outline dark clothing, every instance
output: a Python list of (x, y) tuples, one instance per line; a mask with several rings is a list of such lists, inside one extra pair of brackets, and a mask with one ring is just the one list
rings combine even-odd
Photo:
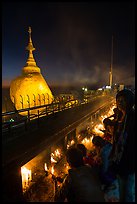
[(103, 139), (105, 139), (107, 141), (112, 143), (112, 134), (108, 133), (110, 132), (104, 131)]
[[(133, 108), (130, 112), (127, 113), (126, 118), (125, 124), (123, 124), (124, 122), (120, 124), (116, 124), (118, 125), (115, 127), (114, 137), (114, 141), (112, 150), (111, 154), (111, 158), (113, 162), (113, 168), (115, 168), (117, 174), (118, 173), (120, 175), (125, 177), (129, 175), (129, 174), (133, 174), (135, 171), (135, 112)], [(123, 133), (122, 132), (121, 128), (125, 128), (124, 129)], [(122, 138), (121, 137), (121, 133), (123, 134)], [(119, 131), (117, 130), (120, 129)], [(120, 159), (117, 158), (119, 157)]]
[(119, 179), (120, 193), (120, 202), (135, 202), (135, 114), (134, 97), (134, 93), (129, 90), (125, 89), (121, 91), (116, 95), (116, 103), (118, 108), (122, 113), (121, 120), (116, 122), (114, 129), (114, 141), (112, 151), (110, 155), (111, 155), (112, 164), (111, 169), (113, 169), (117, 175)]
[(125, 134), (127, 134), (127, 137), (125, 143), (123, 154), (119, 165), (119, 174), (122, 175), (127, 176), (129, 174), (133, 174), (135, 171), (135, 113), (133, 109), (127, 114), (126, 126), (125, 129)]
[(84, 157), (83, 156), (84, 164), (86, 164), (92, 166), (96, 165), (95, 164), (93, 156), (89, 153)]
[(100, 155), (101, 161), (102, 161), (100, 166), (99, 177), (101, 181), (102, 184), (107, 185), (111, 185), (112, 183), (116, 178), (115, 173), (112, 173), (114, 172), (110, 169), (109, 168), (110, 165), (109, 156), (112, 149), (112, 144), (110, 142), (106, 142), (106, 144), (101, 148)]
[(70, 202), (105, 202), (103, 194), (100, 189), (100, 187), (97, 175), (96, 174), (91, 167), (85, 165), (74, 169), (70, 169), (68, 172), (68, 174), (65, 179), (60, 190), (56, 193), (55, 198), (55, 202), (63, 202), (67, 197), (67, 201)]
[(101, 167), (102, 173), (106, 173), (108, 169), (109, 165), (109, 159), (108, 158), (110, 153), (112, 149), (112, 144), (108, 142), (102, 147), (102, 148), (100, 152), (100, 156), (101, 156), (102, 163)]

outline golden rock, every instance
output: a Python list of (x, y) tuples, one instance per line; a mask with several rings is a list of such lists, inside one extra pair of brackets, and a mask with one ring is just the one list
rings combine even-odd
[[(39, 106), (52, 103), (52, 102), (54, 99), (53, 95), (46, 81), (43, 77), (41, 73), (40, 68), (37, 66), (32, 53), (35, 49), (33, 46), (31, 38), (31, 29), (29, 26), (29, 43), (26, 49), (29, 51), (29, 56), (25, 66), (23, 67), (21, 76), (16, 77), (15, 79), (11, 81), (10, 88), (10, 97), (15, 106), (16, 109), (18, 110), (26, 108), (34, 107), (35, 106)], [(30, 112), (36, 113), (39, 110), (34, 110)], [(22, 112), (21, 115), (25, 115), (28, 113), (26, 112)]]

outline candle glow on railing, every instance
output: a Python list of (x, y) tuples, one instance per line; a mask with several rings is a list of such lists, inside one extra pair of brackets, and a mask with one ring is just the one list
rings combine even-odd
[(54, 171), (54, 166), (52, 166), (51, 169), (51, 174), (54, 175), (55, 169)]
[(54, 157), (54, 153), (51, 153), (51, 163), (57, 163), (57, 161), (52, 157)]
[(59, 150), (57, 148), (55, 151), (55, 156), (59, 158), (61, 157), (61, 154)]
[[(50, 177), (51, 176), (56, 178), (58, 176), (56, 175), (62, 176), (62, 174), (67, 174), (70, 167), (68, 163), (67, 162), (63, 162), (63, 167), (65, 168), (61, 168), (62, 163), (62, 161), (60, 162), (61, 164), (59, 164), (59, 169), (57, 164), (64, 155), (63, 154), (63, 150), (61, 153), (60, 147), (56, 149), (53, 146), (53, 150), (56, 150), (52, 152), (52, 150), (51, 149), (50, 160), (51, 163), (47, 165), (47, 163), (42, 162), (42, 170), (45, 170), (45, 175)], [(84, 140), (82, 134), (78, 134), (76, 140), (84, 144), (87, 149), (88, 150), (92, 150), (94, 147), (92, 140), (94, 136), (93, 134), (101, 136), (104, 134), (101, 130), (104, 130), (103, 119), (108, 117), (114, 114), (113, 109), (117, 106), (113, 106), (108, 112), (109, 113), (104, 112), (104, 115), (99, 116), (98, 119), (98, 125), (97, 123), (95, 126), (93, 121), (95, 120), (91, 121), (90, 127), (92, 127), (91, 129), (91, 133), (86, 138), (87, 134), (84, 134)], [(32, 177), (32, 172), (24, 166), (22, 168), (21, 166), (22, 182), (23, 192), (25, 192), (27, 190), (31, 183)], [(67, 149), (73, 145), (75, 144), (75, 140), (72, 138), (70, 139), (69, 137), (70, 141), (69, 139), (67, 146)], [(33, 178), (33, 183), (35, 180), (33, 176)], [(66, 138), (65, 143), (67, 140)]]
[(67, 145), (67, 149), (73, 145), (75, 143), (74, 140), (70, 140), (72, 141), (69, 141)]
[(116, 105), (113, 105), (110, 109), (107, 115), (107, 117), (108, 117), (114, 114), (113, 109), (116, 108)]
[(53, 152), (55, 153), (51, 153), (51, 163), (57, 163), (58, 161), (61, 157), (61, 150), (57, 149)]
[(104, 133), (100, 130), (104, 130), (104, 125), (100, 123), (100, 124), (95, 125), (94, 129), (93, 127), (93, 132), (94, 132), (99, 136), (103, 136)]
[(24, 192), (25, 192), (27, 187), (29, 187), (30, 183), (31, 179), (32, 181), (31, 170), (27, 169), (24, 165), (23, 167), (21, 167), (22, 182), (23, 193)]
[(93, 137), (92, 135), (90, 138), (87, 138), (87, 137), (83, 139), (81, 143), (84, 144), (87, 149), (90, 150), (92, 149), (93, 145), (92, 141)]
[(45, 163), (44, 166), (45, 171), (48, 171), (47, 163)]
[(45, 163), (44, 166), (45, 171), (45, 175), (48, 176), (48, 170), (47, 163)]
[(81, 137), (80, 133), (79, 135), (78, 133), (77, 139), (80, 139)]
[(103, 122), (104, 119), (108, 117), (108, 115), (101, 115), (100, 118), (101, 118), (101, 122)]
[(105, 134), (100, 130), (105, 130), (103, 123), (103, 120), (108, 117), (114, 114), (113, 109), (117, 107), (114, 105), (109, 109), (108, 113), (100, 116), (99, 119), (101, 122), (101, 123), (94, 126), (93, 128), (93, 132), (99, 135), (99, 136), (103, 136)]

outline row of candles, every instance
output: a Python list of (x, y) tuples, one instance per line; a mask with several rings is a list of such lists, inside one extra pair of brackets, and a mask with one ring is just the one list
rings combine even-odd
[[(55, 153), (51, 153), (51, 167), (52, 168), (48, 169), (47, 163), (44, 163), (44, 170), (47, 177), (50, 173), (53, 177), (55, 174), (55, 165), (59, 160), (62, 157), (61, 150), (57, 149), (53, 152)], [(24, 166), (21, 167), (22, 181), (23, 191), (24, 191), (29, 187), (30, 183), (32, 180), (32, 174), (31, 170), (28, 169)], [(104, 129), (103, 123), (102, 122), (104, 118), (108, 117), (113, 114), (113, 110), (115, 107), (115, 105), (113, 105), (110, 109), (108, 113), (109, 114), (101, 115), (100, 118), (100, 123), (94, 126), (93, 131), (96, 134), (102, 136), (103, 134), (102, 130)], [(87, 149), (91, 150), (93, 146), (92, 139), (93, 139), (93, 135), (90, 136), (92, 137), (86, 137), (80, 142), (84, 144)], [(74, 140), (73, 139), (67, 143), (67, 149), (71, 146), (75, 144)], [(66, 168), (68, 169), (68, 167), (66, 164)]]
[[(61, 157), (62, 156), (61, 154), (61, 150), (57, 149), (53, 152), (55, 153), (51, 153), (51, 160), (50, 158), (51, 164), (51, 169), (49, 170), (47, 166), (47, 163), (44, 163), (44, 170), (47, 177), (49, 174), (54, 175), (55, 169), (54, 171), (54, 167), (55, 163), (57, 163)], [(28, 170), (25, 166), (22, 166), (21, 169), (22, 180), (22, 184), (23, 192), (25, 192), (29, 186), (32, 180), (32, 172), (29, 168)]]
[[(50, 166), (50, 167), (49, 169), (47, 163), (44, 163), (44, 167), (45, 175), (47, 176), (51, 174), (53, 176), (55, 176), (55, 165), (59, 160), (62, 157), (61, 152), (59, 149), (56, 149), (54, 153), (51, 153)], [(32, 172), (29, 168), (28, 170), (25, 166), (22, 166), (21, 169), (22, 179), (22, 183), (23, 191), (25, 192), (29, 186), (32, 180)], [(92, 140), (93, 136), (90, 138), (84, 138), (82, 141), (82, 143), (87, 147), (85, 148), (91, 149), (92, 145)], [(71, 140), (67, 146), (67, 149), (75, 143), (74, 140)], [(68, 171), (69, 166), (66, 164), (65, 166)]]

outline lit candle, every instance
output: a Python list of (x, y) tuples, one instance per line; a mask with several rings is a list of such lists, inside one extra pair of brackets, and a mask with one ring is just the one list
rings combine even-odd
[(59, 157), (60, 159), (61, 155), (58, 149), (56, 149), (55, 152), (56, 157)]
[(48, 170), (46, 162), (44, 165), (45, 171), (49, 171)]
[(31, 181), (32, 179), (31, 174), (31, 170), (28, 170), (28, 181)]
[(71, 140), (71, 146), (74, 144), (74, 140)]
[(27, 189), (25, 188), (29, 186), (29, 182), (30, 182), (32, 178), (31, 175), (31, 170), (29, 170), (24, 166), (22, 167), (21, 167), (22, 181), (23, 190)]
[(54, 175), (54, 166), (52, 166), (51, 169), (51, 174)]
[(47, 177), (48, 175), (48, 171), (47, 164), (45, 162), (44, 167), (46, 175)]
[(51, 163), (57, 163), (57, 161), (52, 157), (54, 157), (54, 153), (52, 153), (51, 156)]

